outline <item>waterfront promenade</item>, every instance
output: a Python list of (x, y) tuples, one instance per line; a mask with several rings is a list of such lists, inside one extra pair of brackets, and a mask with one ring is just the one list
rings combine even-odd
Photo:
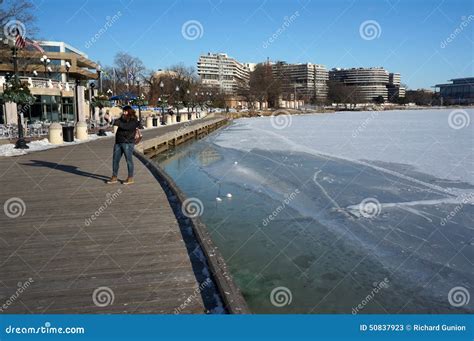
[[(192, 257), (192, 251), (165, 193), (153, 174), (141, 161), (135, 158), (135, 185), (105, 185), (104, 180), (110, 177), (113, 137), (91, 142), (47, 150), (13, 158), (0, 158), (0, 198), (3, 207), (0, 216), (0, 313), (204, 313), (215, 308), (213, 293), (216, 287), (207, 284), (201, 264)], [(212, 118), (144, 131), (144, 140), (201, 123)], [(126, 164), (122, 159), (119, 180), (126, 178)], [(200, 294), (198, 287), (204, 283), (206, 287)]]

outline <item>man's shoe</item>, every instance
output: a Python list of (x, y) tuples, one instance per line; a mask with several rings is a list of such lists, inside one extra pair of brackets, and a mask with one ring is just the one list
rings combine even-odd
[(129, 177), (122, 183), (126, 185), (133, 184), (134, 182), (134, 181), (132, 177)]
[(105, 182), (108, 184), (113, 184), (118, 183), (118, 178), (116, 176), (112, 176), (108, 181)]

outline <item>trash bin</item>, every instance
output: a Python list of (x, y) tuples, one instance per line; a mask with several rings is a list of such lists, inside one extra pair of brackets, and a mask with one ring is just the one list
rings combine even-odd
[(66, 142), (73, 142), (74, 140), (74, 126), (64, 126), (62, 127), (63, 137), (63, 141)]
[(158, 118), (154, 117), (153, 120), (153, 125), (154, 127), (158, 126)]

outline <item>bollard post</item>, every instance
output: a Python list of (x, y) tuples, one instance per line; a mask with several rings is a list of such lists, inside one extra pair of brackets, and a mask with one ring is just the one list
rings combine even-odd
[(152, 128), (153, 126), (153, 118), (150, 116), (149, 115), (146, 119), (146, 127), (148, 128)]
[(63, 143), (63, 141), (62, 126), (58, 123), (52, 123), (49, 127), (49, 131), (48, 138), (50, 143), (52, 144), (56, 144), (58, 145)]
[(87, 140), (88, 138), (87, 123), (83, 121), (79, 121), (76, 125), (76, 138), (80, 140)]
[(167, 114), (166, 113), (165, 118), (166, 125), (171, 125), (173, 123), (172, 120), (172, 115)]

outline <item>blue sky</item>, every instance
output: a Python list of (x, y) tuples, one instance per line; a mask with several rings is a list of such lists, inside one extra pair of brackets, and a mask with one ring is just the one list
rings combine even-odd
[[(145, 0), (33, 0), (36, 6), (38, 37), (42, 39), (65, 41), (87, 53), (91, 59), (100, 61), (104, 65), (112, 64), (115, 52), (125, 51), (142, 59), (148, 68), (163, 68), (179, 63), (195, 66), (199, 54), (210, 52), (225, 52), (242, 62), (261, 62), (268, 57), (272, 60), (284, 60), (288, 62), (311, 62), (325, 65), (329, 69), (335, 67), (383, 66), (392, 72), (401, 72), (403, 82), (411, 88), (429, 87), (455, 77), (474, 76), (474, 1), (468, 0), (293, 0), (165, 0), (161, 1)], [(191, 20), (196, 21), (199, 34), (188, 39), (182, 34), (183, 25)], [(114, 14), (120, 16), (93, 44), (88, 43)], [(367, 34), (361, 33), (361, 27), (367, 26)], [(374, 28), (375, 35), (370, 35), (370, 25)]]

